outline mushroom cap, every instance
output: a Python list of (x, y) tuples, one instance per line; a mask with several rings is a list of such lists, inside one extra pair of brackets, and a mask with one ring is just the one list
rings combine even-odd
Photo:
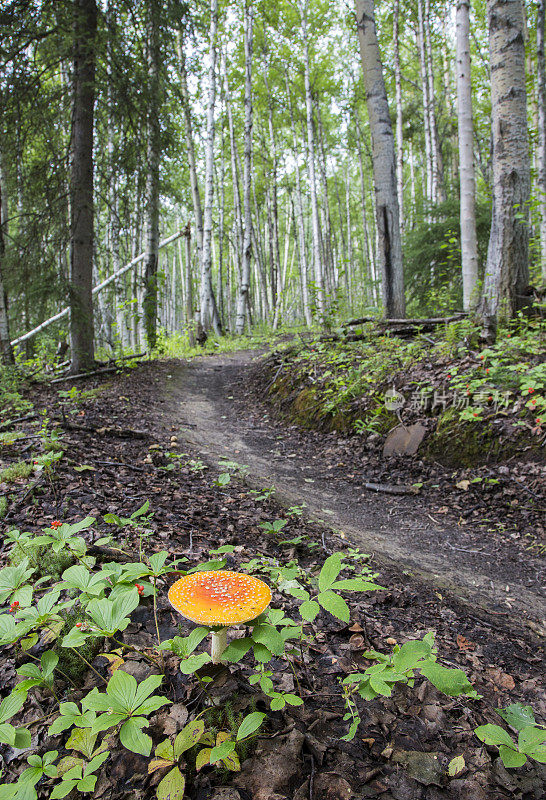
[(217, 570), (192, 573), (181, 578), (170, 587), (168, 594), (168, 600), (177, 611), (185, 617), (197, 623), (208, 625), (219, 625), (226, 626), (246, 622), (256, 618), (269, 606), (272, 596), (270, 588), (262, 581), (248, 574), (224, 570)]

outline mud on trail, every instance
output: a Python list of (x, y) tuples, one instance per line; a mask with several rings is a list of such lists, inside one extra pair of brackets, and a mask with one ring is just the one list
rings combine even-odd
[[(198, 450), (205, 461), (216, 464), (221, 457), (249, 466), (247, 481), (259, 488), (275, 486), (277, 499), (285, 506), (305, 505), (310, 518), (322, 521), (326, 527), (337, 531), (365, 552), (373, 554), (374, 561), (471, 605), (476, 612), (485, 611), (498, 623), (524, 619), (528, 627), (543, 635), (546, 630), (546, 600), (544, 560), (507, 537), (489, 532), (481, 526), (460, 525), (441, 497), (430, 500), (426, 495), (402, 496), (371, 492), (358, 486), (374, 479), (357, 460), (347, 463), (348, 442), (337, 434), (325, 435), (285, 426), (272, 419), (266, 407), (247, 390), (258, 355), (253, 351), (197, 359), (172, 371), (169, 398), (174, 418), (180, 422), (184, 438)], [(334, 460), (340, 457), (346, 461), (341, 479)], [(345, 469), (352, 480), (343, 480)]]

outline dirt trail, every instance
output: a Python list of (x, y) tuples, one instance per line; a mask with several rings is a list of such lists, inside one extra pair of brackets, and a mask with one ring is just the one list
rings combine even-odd
[(344, 534), (364, 552), (373, 553), (378, 564), (384, 563), (479, 607), (507, 618), (523, 615), (535, 630), (546, 626), (546, 597), (543, 560), (534, 557), (507, 541), (483, 539), (483, 545), (476, 549), (474, 545), (465, 546), (467, 531), (428, 515), (424, 497), (400, 497), (363, 492), (355, 495), (354, 486), (334, 486), (323, 469), (295, 452), (290, 432), (272, 424), (241, 401), (241, 388), (247, 384), (255, 352), (239, 353), (197, 359), (173, 373), (170, 382), (174, 418), (182, 427), (182, 436), (200, 452), (204, 460), (214, 464), (221, 456), (249, 466), (249, 482), (262, 487), (275, 486), (279, 501), (287, 506), (306, 504), (309, 516)]

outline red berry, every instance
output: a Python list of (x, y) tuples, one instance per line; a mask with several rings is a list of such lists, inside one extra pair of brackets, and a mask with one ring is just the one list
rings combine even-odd
[(79, 623), (76, 623), (75, 627), (80, 628), (82, 627), (82, 623), (81, 622), (77, 622)]
[(142, 585), (136, 584), (135, 585), (136, 587), (139, 595), (143, 595), (142, 594), (144, 590), (144, 588)]
[(530, 387), (528, 387), (528, 394), (530, 394), (534, 393), (534, 388)]

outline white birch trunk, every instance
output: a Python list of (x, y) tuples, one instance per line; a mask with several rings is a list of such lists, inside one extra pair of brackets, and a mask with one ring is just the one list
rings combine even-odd
[(522, 0), (487, 0), (491, 78), (493, 160), (493, 202), (492, 221), (480, 314), (492, 333), (498, 320), (509, 318), (526, 305), (529, 276), (529, 227), (530, 171), (525, 74), (525, 56)]
[(320, 323), (324, 325), (325, 305), (323, 269), (321, 251), (321, 236), (316, 185), (315, 152), (313, 122), (313, 110), (310, 80), (308, 21), (307, 17), (309, 0), (304, 0), (300, 8), (300, 13), (302, 24), (304, 51), (304, 72), (306, 107), (307, 137), (307, 164), (309, 175), (311, 207), (313, 242), (313, 262), (316, 297), (316, 304)]
[(244, 230), (241, 278), (238, 297), (235, 327), (235, 334), (240, 335), (244, 332), (245, 322), (248, 315), (252, 254), (252, 218), (251, 211), (252, 149), (252, 132), (253, 120), (252, 97), (252, 61), (253, 39), (253, 9), (249, 0), (245, 3), (244, 20), (245, 74), (245, 91), (244, 104), (245, 108), (244, 137), (243, 203), (244, 209)]
[(298, 152), (298, 143), (291, 96), (288, 78), (288, 74), (285, 72), (285, 82), (289, 108), (292, 132), (293, 152), (295, 164), (296, 197), (295, 206), (295, 210), (297, 222), (299, 246), (299, 262), (302, 290), (303, 313), (307, 327), (312, 325), (312, 315), (309, 295), (308, 280), (308, 266), (306, 250), (305, 233), (305, 227)]
[(434, 190), (434, 171), (431, 134), (430, 125), (430, 104), (426, 54), (424, 21), (423, 0), (417, 0), (418, 18), (418, 42), (420, 65), (420, 73), (423, 97), (423, 111), (425, 151), (424, 155), (426, 168), (426, 199), (428, 204), (435, 203)]
[(395, 83), (396, 121), (397, 168), (397, 192), (399, 209), (400, 229), (402, 234), (404, 230), (404, 207), (403, 188), (404, 184), (403, 173), (404, 160), (403, 159), (403, 121), (402, 100), (401, 77), (399, 45), (399, 0), (394, 0), (393, 38), (394, 42), (394, 61)]
[(463, 293), (463, 308), (468, 311), (477, 304), (476, 290), (478, 275), (478, 260), (475, 211), (475, 179), (473, 145), (473, 127), (471, 85), (471, 65), (469, 35), (470, 31), (469, 17), (470, 0), (458, 0), (456, 12), (457, 86), (457, 99), (459, 154), (460, 194), (460, 217)]
[(209, 34), (210, 45), (209, 64), (209, 88), (207, 108), (207, 118), (205, 160), (205, 185), (203, 227), (203, 240), (201, 270), (200, 305), (200, 322), (204, 331), (212, 327), (217, 334), (221, 333), (220, 325), (212, 285), (212, 237), (214, 186), (214, 148), (215, 126), (216, 80), (217, 35), (218, 23), (218, 0), (211, 0), (210, 9), (211, 16)]
[(382, 288), (384, 311), (387, 317), (402, 318), (405, 314), (404, 286), (399, 214), (396, 185), (396, 174), (394, 141), (375, 23), (373, 0), (356, 0), (356, 15), (367, 105), (371, 131), (378, 242), (378, 258), (382, 275)]

